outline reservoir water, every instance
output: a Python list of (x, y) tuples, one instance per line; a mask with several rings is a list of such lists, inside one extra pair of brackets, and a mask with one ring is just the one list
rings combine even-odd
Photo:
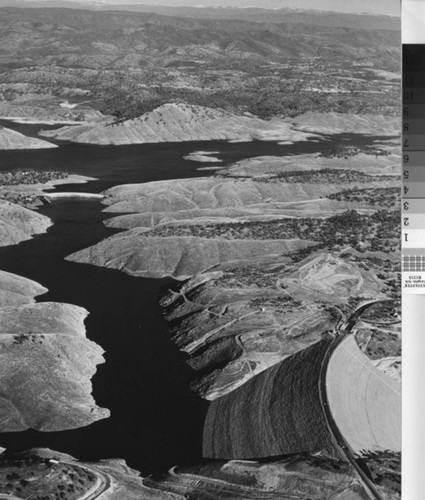
[[(111, 417), (81, 429), (50, 433), (30, 431), (0, 434), (0, 446), (18, 449), (45, 447), (69, 453), (80, 459), (91, 460), (114, 457), (124, 458), (128, 464), (146, 473), (160, 470), (178, 464), (199, 460), (201, 453), (202, 429), (207, 403), (190, 391), (189, 384), (192, 374), (182, 355), (170, 341), (157, 299), (161, 289), (173, 285), (172, 279), (153, 280), (131, 277), (118, 271), (64, 261), (66, 255), (91, 245), (117, 231), (105, 227), (101, 222), (112, 215), (102, 213), (101, 202), (87, 200), (54, 201), (38, 210), (52, 219), (54, 224), (47, 233), (12, 247), (0, 247), (0, 269), (33, 279), (47, 287), (49, 292), (36, 300), (65, 302), (85, 307), (90, 314), (86, 321), (87, 336), (104, 348), (106, 363), (100, 365), (93, 381), (93, 394), (98, 405), (111, 409)], [(193, 151), (220, 151), (223, 166), (252, 156), (298, 154), (318, 151), (341, 144), (355, 146), (371, 145), (380, 138), (341, 134), (318, 142), (310, 142), (284, 146), (269, 142), (237, 143), (213, 142), (139, 145), (127, 146), (96, 146), (61, 143), (57, 149), (22, 151), (0, 151), (0, 169), (62, 170), (99, 178), (86, 184), (59, 186), (58, 190), (97, 192), (119, 184), (212, 175), (207, 171), (198, 171), (199, 166), (209, 166), (186, 160), (182, 157)], [(13, 124), (0, 121), (0, 123), (33, 136), (43, 126)]]

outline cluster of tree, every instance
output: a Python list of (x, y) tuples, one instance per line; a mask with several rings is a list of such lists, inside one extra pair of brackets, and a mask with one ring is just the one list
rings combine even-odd
[(380, 210), (371, 215), (360, 214), (354, 210), (348, 210), (343, 213), (327, 219), (309, 218), (293, 218), (282, 220), (238, 222), (219, 224), (167, 226), (154, 229), (151, 234), (158, 236), (190, 236), (211, 238), (244, 239), (311, 239), (323, 244), (329, 248), (348, 246), (360, 251), (367, 249), (387, 252), (398, 250), (400, 216), (398, 211)]
[(401, 196), (399, 187), (391, 187), (389, 188), (379, 188), (357, 189), (355, 188), (342, 191), (328, 195), (327, 198), (339, 201), (356, 202), (374, 206), (378, 206), (388, 208), (394, 208), (399, 206)]
[(238, 266), (234, 268), (228, 269), (224, 275), (216, 280), (216, 285), (231, 288), (241, 288), (245, 286), (255, 285), (262, 288), (275, 288), (278, 281), (286, 272), (286, 266), (278, 267), (271, 270), (267, 270), (252, 266)]
[(301, 307), (302, 303), (293, 298), (289, 295), (284, 296), (282, 295), (278, 297), (273, 297), (267, 296), (254, 298), (250, 300), (250, 305), (253, 307), (261, 307), (265, 306), (272, 307), (278, 312), (288, 312), (296, 308)]
[(30, 170), (22, 170), (18, 169), (20, 170), (15, 170), (0, 172), (0, 186), (14, 185), (21, 184), (31, 185), (32, 184), (45, 183), (53, 180), (64, 179), (68, 177), (69, 173), (61, 171), (39, 171), (28, 169)]
[(157, 93), (151, 90), (147, 91), (142, 88), (135, 77), (121, 72), (103, 72), (95, 75), (91, 78), (90, 84), (92, 96), (101, 101), (101, 111), (106, 114), (110, 114), (114, 116), (119, 120), (133, 119), (160, 106), (163, 102)]
[(0, 194), (0, 200), (4, 200), (21, 206), (27, 208), (34, 208), (40, 204), (40, 198), (39, 194), (27, 192), (22, 192), (4, 192)]
[(270, 118), (274, 116), (289, 117), (294, 117), (309, 111), (321, 113), (333, 112), (342, 113), (348, 113), (360, 115), (365, 114), (380, 114), (390, 116), (398, 116), (400, 112), (397, 105), (397, 93), (381, 93), (371, 96), (369, 93), (367, 101), (363, 94), (350, 94), (349, 96), (345, 93), (328, 93), (304, 91), (290, 94), (283, 94), (266, 90), (260, 94), (252, 96), (252, 100), (247, 110), (250, 112), (263, 118)]
[(329, 184), (346, 184), (351, 182), (366, 183), (379, 179), (383, 177), (374, 176), (353, 170), (344, 170), (328, 168), (317, 170), (313, 170), (287, 171), (279, 172), (273, 175), (272, 178), (276, 178), (281, 181), (289, 183)]
[(363, 215), (359, 214), (354, 210), (345, 211), (343, 214), (328, 218), (322, 228), (322, 241), (331, 247), (338, 245), (348, 245), (357, 250), (362, 251), (366, 249), (373, 251), (393, 252), (398, 250), (399, 246), (399, 238), (400, 216), (399, 211), (390, 211), (382, 209), (370, 215)]
[(326, 158), (347, 158), (350, 156), (354, 156), (360, 153), (377, 156), (387, 156), (390, 154), (389, 151), (371, 147), (362, 149), (353, 147), (349, 147), (345, 148), (341, 147), (342, 148), (329, 148), (322, 151), (319, 156)]

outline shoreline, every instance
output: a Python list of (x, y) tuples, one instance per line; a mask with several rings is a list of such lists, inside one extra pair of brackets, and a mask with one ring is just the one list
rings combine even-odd
[(22, 117), (12, 116), (1, 116), (0, 119), (9, 121), (20, 124), (47, 125), (88, 125), (94, 122), (79, 121), (73, 120), (54, 120), (38, 119)]
[(48, 202), (49, 200), (74, 199), (86, 199), (102, 200), (106, 197), (102, 194), (83, 192), (55, 192), (53, 193), (45, 193), (41, 195), (41, 199), (46, 198)]

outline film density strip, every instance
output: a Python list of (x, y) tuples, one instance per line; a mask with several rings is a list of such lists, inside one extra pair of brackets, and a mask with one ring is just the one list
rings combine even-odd
[(402, 77), (402, 223), (402, 288), (405, 293), (425, 294), (425, 133), (425, 44), (403, 44)]

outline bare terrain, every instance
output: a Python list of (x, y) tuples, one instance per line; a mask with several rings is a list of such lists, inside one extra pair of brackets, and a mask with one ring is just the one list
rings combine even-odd
[(41, 136), (82, 143), (101, 144), (112, 144), (116, 145), (146, 143), (193, 141), (220, 140), (247, 142), (254, 140), (266, 140), (287, 143), (304, 140), (313, 135), (291, 129), (290, 122), (278, 119), (264, 120), (249, 114), (236, 114), (220, 110), (180, 103), (167, 103), (141, 115), (140, 117), (118, 123), (93, 123), (84, 125), (63, 127), (57, 130), (41, 132)]
[(103, 362), (102, 349), (96, 344), (85, 337), (84, 320), (88, 313), (83, 308), (68, 304), (47, 302), (35, 302), (34, 297), (47, 291), (44, 287), (33, 281), (5, 272), (0, 272), (1, 303), (0, 312), (0, 377), (1, 383), (0, 432), (22, 431), (30, 428), (45, 431), (61, 430), (84, 426), (109, 415), (108, 410), (97, 407), (92, 397), (90, 380), (96, 370), (96, 365)]
[(10, 129), (4, 127), (0, 127), (0, 149), (40, 149), (53, 148), (57, 146), (46, 141), (34, 138), (30, 138)]
[(0, 245), (3, 246), (13, 245), (31, 238), (34, 234), (38, 234), (44, 232), (51, 226), (51, 222), (49, 218), (35, 212), (15, 203), (0, 198)]

